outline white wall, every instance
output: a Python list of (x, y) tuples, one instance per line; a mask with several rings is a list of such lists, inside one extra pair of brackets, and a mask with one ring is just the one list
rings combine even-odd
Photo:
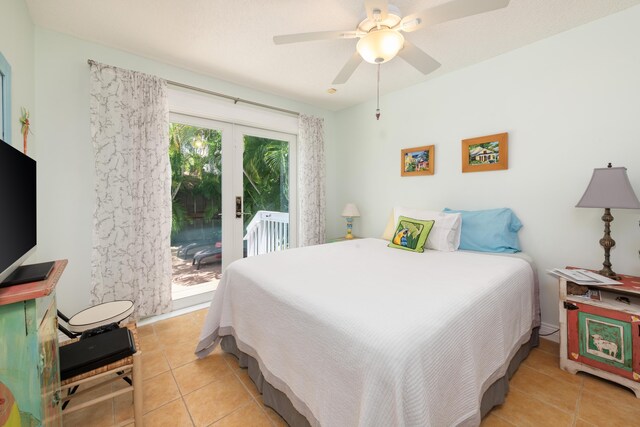
[[(94, 195), (93, 151), (89, 131), (89, 74), (88, 59), (159, 76), (171, 80), (254, 101), (315, 115), (325, 118), (327, 153), (329, 161), (327, 187), (332, 189), (335, 185), (332, 177), (336, 176), (334, 114), (275, 96), (255, 91), (117, 50), (36, 27), (35, 37), (36, 55), (36, 104), (38, 109), (39, 159), (39, 258), (43, 260), (69, 258), (69, 265), (58, 286), (58, 304), (65, 312), (74, 313), (89, 304), (92, 222)], [(330, 201), (331, 212), (337, 210)]]
[[(355, 221), (354, 231), (356, 235), (380, 236), (394, 204), (439, 209), (446, 207), (465, 209), (512, 207), (524, 224), (520, 237), (523, 248), (534, 257), (539, 266), (543, 322), (558, 325), (556, 283), (543, 272), (550, 267), (570, 265), (599, 268), (604, 257), (598, 242), (603, 230), (600, 210), (574, 208), (589, 182), (593, 168), (606, 166), (607, 162), (626, 167), (632, 184), (640, 196), (640, 5), (630, 9), (476, 65), (383, 97), (380, 101), (382, 116), (379, 122), (374, 119), (375, 104), (371, 102), (342, 111), (338, 114), (336, 133), (340, 149), (337, 168), (342, 189), (334, 196), (331, 231), (339, 234), (344, 227), (339, 210), (348, 201), (356, 202), (362, 216)], [(461, 139), (509, 131), (509, 170), (461, 174)], [(638, 211), (613, 210), (612, 234), (618, 245), (612, 250), (613, 269), (621, 273), (640, 275)], [(400, 148), (435, 144), (435, 175), (422, 177), (400, 177)]]
[(12, 67), (12, 96), (11, 105), (12, 117), (11, 121), (12, 133), (11, 142), (13, 146), (22, 150), (23, 146), (19, 120), (22, 106), (29, 110), (34, 134), (28, 137), (28, 153), (31, 157), (35, 157), (36, 148), (35, 143), (38, 125), (38, 119), (35, 109), (34, 68), (34, 27), (26, 5), (23, 0), (1, 0), (0, 5), (0, 51)]

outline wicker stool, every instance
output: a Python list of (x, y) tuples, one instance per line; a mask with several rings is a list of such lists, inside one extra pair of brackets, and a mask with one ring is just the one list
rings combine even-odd
[[(112, 363), (93, 370), (67, 379), (61, 382), (60, 394), (64, 397), (60, 398), (62, 403), (84, 395), (97, 388), (118, 380), (122, 380), (126, 375), (132, 378), (131, 384), (120, 390), (115, 391), (66, 409), (63, 413), (71, 413), (131, 391), (133, 392), (134, 417), (120, 424), (125, 425), (133, 421), (136, 427), (143, 427), (143, 395), (141, 349), (139, 344), (135, 321), (126, 325), (132, 333), (137, 353)], [(74, 387), (101, 378), (105, 380), (99, 383), (70, 395), (68, 391)], [(60, 344), (63, 346), (74, 342), (79, 339), (73, 339)], [(62, 391), (67, 390), (66, 397)]]

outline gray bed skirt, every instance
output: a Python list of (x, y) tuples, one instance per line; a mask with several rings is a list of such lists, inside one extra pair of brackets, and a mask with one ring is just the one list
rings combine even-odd
[[(224, 351), (234, 355), (238, 358), (240, 367), (248, 369), (248, 374), (262, 395), (264, 404), (274, 409), (291, 427), (307, 427), (311, 425), (306, 418), (297, 411), (287, 396), (266, 381), (260, 369), (256, 359), (239, 350), (233, 335), (222, 336), (221, 346)], [(498, 379), (489, 386), (482, 397), (481, 406), (481, 416), (483, 417), (495, 406), (502, 404), (509, 389), (509, 381), (519, 366), (527, 357), (531, 349), (539, 345), (539, 326), (532, 330), (530, 339), (520, 347), (511, 360), (504, 376)]]

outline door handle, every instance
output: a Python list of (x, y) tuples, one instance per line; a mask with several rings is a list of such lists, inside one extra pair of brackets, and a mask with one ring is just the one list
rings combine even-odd
[(238, 196), (236, 198), (236, 210), (235, 214), (236, 218), (242, 218), (242, 197)]

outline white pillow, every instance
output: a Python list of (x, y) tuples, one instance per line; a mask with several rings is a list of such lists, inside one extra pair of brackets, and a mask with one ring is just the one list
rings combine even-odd
[(425, 247), (431, 249), (442, 251), (456, 251), (460, 245), (461, 225), (461, 214), (408, 208), (398, 207), (394, 207), (394, 223), (397, 224), (399, 216), (403, 216), (420, 220), (435, 220), (434, 225), (428, 237)]

